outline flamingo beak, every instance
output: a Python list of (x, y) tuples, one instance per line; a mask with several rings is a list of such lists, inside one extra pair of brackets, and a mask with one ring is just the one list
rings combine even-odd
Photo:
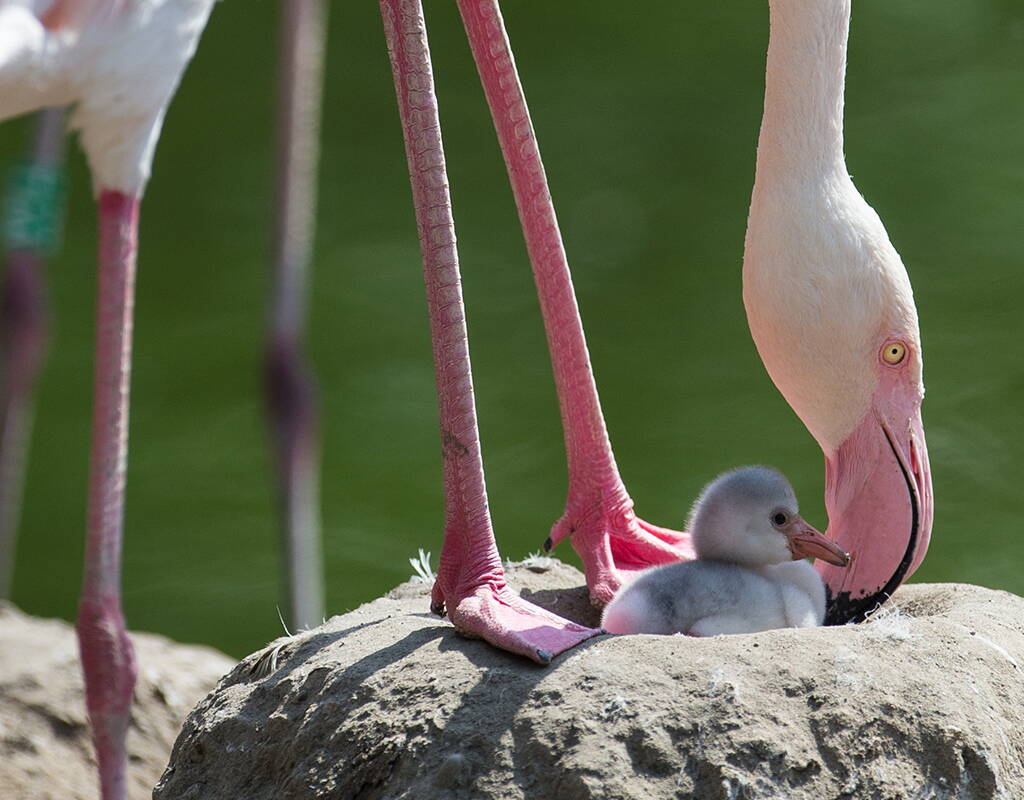
[(830, 564), (842, 567), (847, 566), (851, 560), (848, 553), (808, 523), (798, 516), (793, 521), (785, 533), (793, 560), (808, 558), (822, 559)]
[(931, 477), (920, 409), (921, 389), (897, 383), (876, 394), (864, 419), (835, 452), (826, 455), (825, 500), (829, 521), (829, 536), (852, 554), (852, 565), (846, 570), (818, 562), (817, 566), (830, 594), (825, 624), (841, 624), (861, 620), (889, 598), (896, 588), (914, 572), (924, 557), (929, 542), (933, 516)]

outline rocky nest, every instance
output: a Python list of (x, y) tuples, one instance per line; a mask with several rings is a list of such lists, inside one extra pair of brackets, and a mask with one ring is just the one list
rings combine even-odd
[[(544, 667), (457, 635), (448, 622), (428, 614), (428, 584), (408, 582), (386, 596), (297, 636), (280, 640), (239, 664), (189, 716), (153, 798), (160, 800), (203, 798), (438, 798), (699, 798), (705, 800), (832, 798), (1024, 798), (1024, 599), (1004, 592), (957, 584), (904, 586), (875, 618), (861, 625), (696, 639), (680, 636), (603, 636), (590, 640)], [(596, 622), (577, 571), (551, 559), (548, 566), (512, 567), (509, 581), (536, 602), (589, 625)]]

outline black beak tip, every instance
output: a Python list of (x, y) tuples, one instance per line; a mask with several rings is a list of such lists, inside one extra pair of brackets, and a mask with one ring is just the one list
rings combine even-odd
[(543, 548), (546, 553), (552, 551), (554, 544), (550, 536), (544, 541)]

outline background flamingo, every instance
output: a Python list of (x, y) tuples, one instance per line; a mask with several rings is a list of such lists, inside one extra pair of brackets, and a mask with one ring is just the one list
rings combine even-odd
[(135, 273), (139, 208), (166, 108), (209, 16), (213, 0), (194, 0), (188, 3), (142, 2), (130, 3), (61, 0), (29, 5), (10, 3), (0, 7), (0, 27), (5, 35), (0, 53), (0, 117), (15, 116), (41, 107), (74, 103), (74, 123), (89, 159), (97, 201), (99, 221), (92, 441), (84, 573), (77, 625), (89, 716), (94, 738), (104, 800), (119, 800), (126, 796), (126, 738), (136, 669), (133, 649), (126, 632), (121, 603), (121, 551), (123, 527)]

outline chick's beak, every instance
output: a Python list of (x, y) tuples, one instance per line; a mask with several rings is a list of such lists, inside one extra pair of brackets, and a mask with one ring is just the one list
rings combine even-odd
[(848, 553), (831, 540), (827, 538), (815, 528), (798, 516), (791, 523), (785, 533), (787, 537), (790, 551), (794, 560), (806, 558), (818, 558), (836, 566), (845, 567), (850, 563), (850, 557)]

